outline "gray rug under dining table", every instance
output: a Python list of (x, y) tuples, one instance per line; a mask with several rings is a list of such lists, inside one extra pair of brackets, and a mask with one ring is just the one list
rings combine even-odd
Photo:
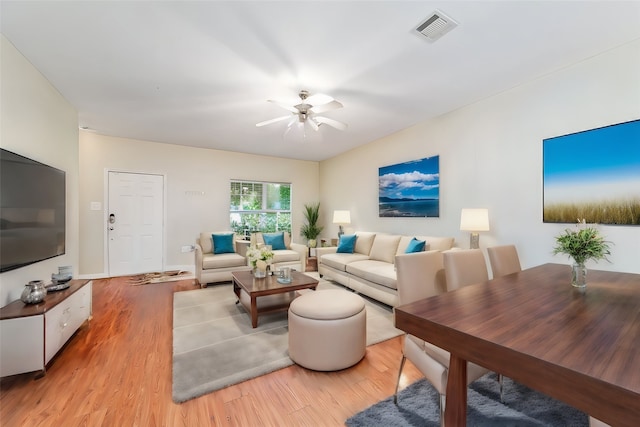
[[(489, 373), (471, 384), (468, 391), (467, 425), (475, 427), (504, 427), (508, 426), (527, 427), (587, 427), (589, 423), (587, 414), (557, 400), (515, 382), (508, 378), (504, 379), (504, 403), (500, 402), (498, 379), (496, 373)], [(408, 426), (435, 427), (439, 426), (439, 395), (433, 386), (425, 379), (421, 379), (401, 391), (398, 398), (398, 405), (393, 404), (393, 396), (375, 404), (345, 421), (348, 427), (365, 427), (376, 426), (395, 427)]]

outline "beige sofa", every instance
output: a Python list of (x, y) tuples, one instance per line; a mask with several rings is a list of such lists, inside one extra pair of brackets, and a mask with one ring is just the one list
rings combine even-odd
[(239, 249), (235, 233), (232, 239), (234, 252), (228, 253), (214, 254), (212, 234), (228, 234), (232, 231), (224, 231), (222, 232), (202, 232), (196, 241), (195, 250), (195, 274), (197, 279), (202, 287), (206, 286), (209, 283), (232, 281), (231, 271), (237, 271), (250, 270), (246, 259)]
[(444, 251), (452, 248), (454, 243), (454, 237), (408, 236), (369, 232), (356, 232), (357, 237), (353, 253), (337, 253), (337, 247), (316, 248), (319, 275), (337, 282), (360, 293), (390, 306), (395, 307), (398, 303), (397, 280), (395, 265), (395, 256), (405, 253), (406, 249), (413, 237), (426, 242), (424, 250), (437, 250)]

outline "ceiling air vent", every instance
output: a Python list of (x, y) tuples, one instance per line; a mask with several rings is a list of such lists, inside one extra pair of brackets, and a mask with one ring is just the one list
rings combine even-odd
[(436, 9), (429, 18), (416, 28), (416, 31), (423, 35), (431, 42), (435, 41), (458, 25), (456, 21), (440, 11)]

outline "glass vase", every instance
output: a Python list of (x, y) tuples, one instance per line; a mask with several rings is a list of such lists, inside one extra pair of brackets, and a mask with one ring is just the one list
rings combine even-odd
[(573, 286), (579, 289), (584, 289), (587, 283), (586, 280), (587, 274), (587, 270), (584, 263), (574, 263), (572, 267), (572, 286)]
[(253, 274), (255, 278), (265, 278), (266, 276), (266, 270), (262, 270), (256, 267), (256, 268), (253, 269)]

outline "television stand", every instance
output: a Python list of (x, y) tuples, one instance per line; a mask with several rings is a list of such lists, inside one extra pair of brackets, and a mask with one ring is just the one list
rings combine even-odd
[(37, 304), (25, 304), (19, 299), (1, 308), (0, 309), (0, 373), (1, 377), (40, 370), (39, 378), (46, 373), (46, 366), (77, 330), (85, 321), (91, 318), (92, 308), (92, 282), (88, 280), (71, 280), (69, 288), (64, 290), (48, 293), (44, 300)]

